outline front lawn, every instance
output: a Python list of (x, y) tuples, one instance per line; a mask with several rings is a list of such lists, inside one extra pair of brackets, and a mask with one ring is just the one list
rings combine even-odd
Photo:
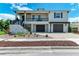
[(2, 35), (7, 34), (3, 31), (0, 31), (0, 35)]

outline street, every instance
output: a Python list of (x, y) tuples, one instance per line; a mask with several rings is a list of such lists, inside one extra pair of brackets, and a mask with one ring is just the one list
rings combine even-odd
[(56, 47), (58, 48), (45, 47), (36, 47), (38, 48), (34, 47), (30, 48), (32, 47), (1, 47), (0, 50), (0, 55), (8, 55), (13, 56), (11, 55), (16, 56), (22, 56), (20, 55), (25, 56), (79, 56), (79, 48), (75, 47), (75, 48), (70, 47), (72, 48), (67, 47), (69, 48), (63, 48), (59, 47), (61, 48)]

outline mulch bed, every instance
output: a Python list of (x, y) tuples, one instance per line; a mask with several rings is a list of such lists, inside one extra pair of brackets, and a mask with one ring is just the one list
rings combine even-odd
[(76, 42), (70, 41), (33, 41), (29, 42), (25, 41), (20, 42), (18, 41), (14, 42), (10, 41), (0, 41), (0, 47), (16, 47), (16, 46), (20, 47), (21, 45), (21, 47), (30, 46), (78, 46), (78, 44), (74, 43)]

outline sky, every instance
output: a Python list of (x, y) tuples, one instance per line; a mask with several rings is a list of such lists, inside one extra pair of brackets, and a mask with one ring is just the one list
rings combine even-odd
[(79, 3), (0, 3), (0, 19), (13, 19), (11, 20), (15, 19), (15, 12), (14, 14), (13, 10), (34, 10), (38, 8), (44, 8), (46, 10), (69, 10), (70, 11), (68, 16), (69, 18), (68, 17), (69, 21), (74, 22), (78, 22), (79, 20)]

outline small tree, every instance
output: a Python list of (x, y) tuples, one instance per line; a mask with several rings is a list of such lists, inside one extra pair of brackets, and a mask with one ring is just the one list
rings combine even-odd
[(0, 20), (0, 27), (1, 31), (3, 31), (7, 32), (8, 28), (9, 29), (10, 22), (9, 18), (8, 20), (1, 19), (3, 20)]

